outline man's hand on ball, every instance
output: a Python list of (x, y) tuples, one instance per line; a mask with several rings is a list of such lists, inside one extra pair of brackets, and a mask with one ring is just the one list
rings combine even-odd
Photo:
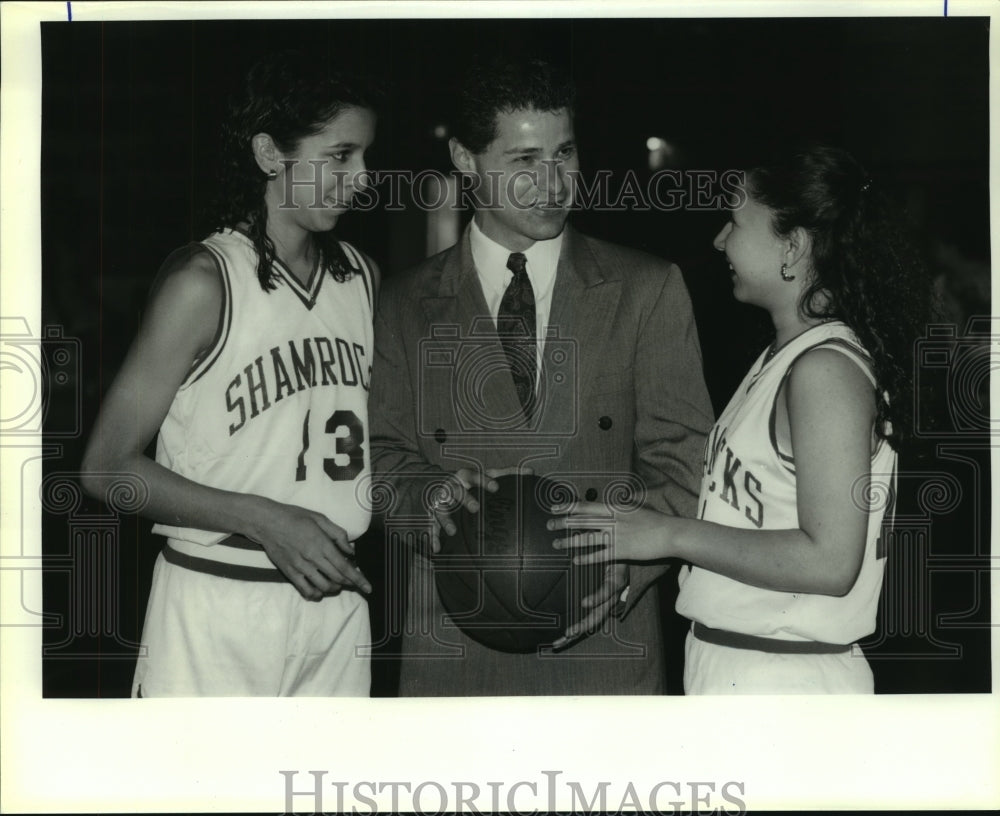
[(609, 564), (604, 569), (604, 582), (596, 592), (582, 599), (581, 604), (584, 608), (591, 610), (583, 618), (568, 627), (563, 636), (552, 644), (552, 648), (556, 650), (564, 648), (584, 636), (596, 631), (616, 608), (623, 592), (628, 585), (628, 566), (624, 564)]
[(481, 471), (463, 468), (449, 475), (448, 481), (436, 489), (430, 501), (430, 509), (434, 524), (431, 539), (432, 553), (440, 552), (440, 534), (442, 530), (449, 536), (455, 535), (457, 529), (450, 515), (463, 506), (469, 513), (477, 513), (481, 507), (472, 489), (479, 487), (494, 494), (499, 488), (496, 478), (518, 473), (530, 474), (531, 470), (514, 467), (500, 469), (488, 469)]

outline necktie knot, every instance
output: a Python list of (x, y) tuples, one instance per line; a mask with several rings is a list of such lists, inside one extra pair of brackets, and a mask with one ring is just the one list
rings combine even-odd
[(507, 267), (514, 275), (515, 279), (521, 278), (526, 275), (526, 256), (522, 253), (516, 252), (510, 254), (507, 263)]

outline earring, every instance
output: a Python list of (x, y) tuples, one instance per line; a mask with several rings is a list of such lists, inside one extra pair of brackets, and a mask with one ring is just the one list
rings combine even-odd
[(276, 170), (272, 169), (266, 173), (266, 177), (269, 181), (276, 179), (278, 174)]
[(787, 264), (782, 263), (780, 273), (783, 281), (788, 282), (795, 280), (796, 276), (787, 272)]

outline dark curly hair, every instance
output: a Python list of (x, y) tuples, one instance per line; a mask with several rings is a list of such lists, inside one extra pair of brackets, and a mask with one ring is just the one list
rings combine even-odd
[[(267, 213), (264, 201), (267, 178), (255, 161), (251, 141), (255, 134), (268, 133), (281, 152), (292, 153), (303, 138), (316, 134), (333, 118), (346, 108), (359, 107), (374, 110), (378, 90), (360, 79), (326, 71), (324, 65), (298, 51), (280, 51), (265, 57), (249, 70), (243, 88), (230, 100), (227, 117), (222, 127), (222, 161), (216, 199), (212, 209), (212, 222), (216, 231), (234, 228), (244, 222), (258, 255), (257, 276), (264, 291), (275, 289), (274, 270), (275, 248), (267, 233)], [(352, 276), (351, 267), (331, 231), (315, 235), (323, 260), (323, 273), (329, 272), (340, 282)]]
[(498, 114), (528, 109), (548, 112), (565, 109), (573, 113), (575, 105), (575, 90), (572, 82), (566, 74), (554, 65), (538, 58), (509, 56), (475, 64), (466, 73), (458, 91), (453, 130), (456, 139), (467, 149), (475, 154), (482, 153), (496, 139), (496, 119)]
[(749, 196), (772, 211), (772, 230), (781, 238), (799, 226), (811, 236), (813, 278), (801, 296), (799, 311), (812, 318), (838, 318), (854, 331), (870, 355), (879, 393), (886, 392), (889, 400), (877, 399), (876, 434), (897, 449), (912, 438), (914, 395), (913, 359), (914, 345), (931, 315), (931, 290), (925, 265), (906, 237), (888, 197), (853, 156), (841, 149), (826, 145), (810, 145), (794, 151), (782, 161), (748, 170), (746, 178)]

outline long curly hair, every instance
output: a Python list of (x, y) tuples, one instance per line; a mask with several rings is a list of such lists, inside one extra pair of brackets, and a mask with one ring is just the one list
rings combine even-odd
[[(344, 109), (352, 107), (375, 109), (376, 89), (355, 77), (324, 71), (324, 65), (298, 51), (286, 50), (268, 55), (251, 68), (240, 91), (231, 98), (222, 128), (222, 155), (217, 195), (212, 207), (212, 223), (217, 232), (243, 224), (258, 253), (257, 278), (265, 291), (276, 288), (274, 266), (275, 246), (267, 234), (267, 212), (264, 200), (267, 180), (254, 158), (251, 139), (258, 133), (268, 133), (281, 152), (293, 153), (303, 139), (318, 132)], [(348, 280), (352, 273), (351, 267), (332, 231), (314, 235), (323, 260), (323, 272), (332, 274), (338, 281)]]
[(838, 318), (853, 330), (871, 357), (878, 392), (887, 394), (888, 399), (877, 399), (876, 434), (897, 449), (912, 438), (914, 421), (914, 343), (924, 330), (932, 311), (931, 287), (924, 263), (906, 236), (889, 198), (852, 155), (841, 149), (826, 145), (813, 145), (791, 152), (783, 161), (747, 170), (746, 190), (754, 200), (772, 210), (772, 230), (781, 238), (799, 226), (810, 234), (813, 277), (800, 299), (800, 312), (812, 318)]

